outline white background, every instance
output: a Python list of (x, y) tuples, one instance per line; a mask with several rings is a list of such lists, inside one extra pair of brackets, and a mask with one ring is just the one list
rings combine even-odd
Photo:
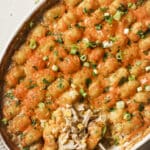
[(0, 0), (0, 56), (2, 52), (6, 47), (8, 43), (8, 42), (11, 38), (17, 29), (20, 25), (25, 19), (32, 11), (36, 7), (44, 0), (38, 0), (40, 2), (36, 3), (37, 0), (4, 0)]

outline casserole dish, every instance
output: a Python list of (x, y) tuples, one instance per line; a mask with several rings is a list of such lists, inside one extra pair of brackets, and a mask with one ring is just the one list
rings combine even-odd
[[(1, 95), (3, 95), (3, 84), (4, 84), (3, 80), (4, 80), (3, 78), (8, 69), (10, 62), (10, 57), (14, 54), (15, 50), (19, 48), (21, 44), (25, 41), (26, 38), (28, 33), (30, 30), (29, 24), (32, 22), (34, 22), (35, 25), (39, 21), (43, 13), (57, 2), (53, 1), (47, 1), (42, 4), (41, 4), (40, 8), (37, 8), (29, 18), (23, 25), (16, 35), (10, 43), (2, 59), (0, 68), (1, 74), (0, 73), (1, 79)], [(150, 139), (149, 138), (148, 132), (149, 134), (149, 128), (147, 128), (147, 130), (143, 132), (143, 135), (138, 136), (140, 137), (132, 138), (132, 139), (130, 144), (125, 145), (122, 149), (124, 148), (127, 149), (132, 149), (130, 148), (136, 149), (141, 145)], [(5, 140), (6, 144), (8, 145), (10, 149), (18, 149), (16, 148), (18, 147), (14, 146), (14, 143), (10, 141), (8, 135), (6, 134), (6, 130), (3, 125), (2, 127), (1, 125), (1, 131), (2, 135)], [(85, 94), (83, 90), (80, 92), (83, 97), (84, 97)], [(103, 145), (100, 145), (99, 148), (104, 149)], [(112, 149), (117, 149), (116, 145), (114, 148), (109, 148)], [(97, 71), (94, 71), (95, 74), (97, 74)], [(53, 68), (54, 72), (56, 70), (56, 66), (54, 70)], [(135, 143), (139, 142), (136, 146)], [(143, 139), (140, 143), (139, 141), (142, 139)], [(133, 148), (133, 145), (135, 145), (135, 148)], [(84, 10), (85, 12), (86, 14), (86, 10)], [(96, 27), (99, 28), (99, 26)], [(4, 104), (0, 105), (3, 106), (3, 105)], [(82, 57), (82, 59), (81, 62), (83, 59)], [(59, 42), (61, 42), (60, 40)], [(92, 46), (93, 48), (93, 45)], [(95, 48), (95, 45), (94, 46)], [(1, 109), (2, 111), (2, 108)]]

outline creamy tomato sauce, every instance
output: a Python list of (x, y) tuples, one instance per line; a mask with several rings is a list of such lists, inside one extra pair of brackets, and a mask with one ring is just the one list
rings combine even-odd
[(2, 123), (7, 127), (7, 132), (20, 150), (93, 150), (102, 146), (107, 147), (113, 145), (122, 145), (126, 142), (128, 142), (138, 134), (143, 132), (150, 126), (150, 29), (150, 0), (65, 0), (44, 13), (42, 21), (34, 27), (31, 26), (31, 30), (24, 44), (17, 50), (12, 58), (10, 67), (5, 77), (3, 114)]

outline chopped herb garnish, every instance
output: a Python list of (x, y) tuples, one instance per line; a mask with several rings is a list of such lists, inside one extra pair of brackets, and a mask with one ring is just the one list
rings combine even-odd
[(116, 11), (116, 12), (113, 17), (115, 19), (113, 20), (119, 21), (124, 14), (124, 13), (120, 11)]
[(37, 48), (37, 44), (36, 40), (32, 39), (29, 41), (29, 45), (30, 49), (32, 49), (33, 50)]
[(55, 19), (59, 18), (59, 15), (55, 15), (57, 16), (54, 16), (54, 20)]
[(136, 4), (137, 6), (141, 6), (144, 2), (146, 0), (137, 0)]
[(96, 24), (95, 27), (96, 30), (101, 30), (102, 29), (102, 25), (100, 24)]
[(89, 86), (92, 82), (93, 81), (89, 78), (88, 77), (85, 81), (87, 87), (89, 87)]
[(53, 71), (56, 72), (59, 70), (59, 69), (57, 65), (53, 65), (52, 68)]
[(76, 45), (72, 45), (70, 52), (70, 54), (75, 55), (78, 53), (78, 47)]
[(83, 13), (89, 15), (92, 11), (93, 13), (93, 9), (91, 9), (83, 8)]
[(143, 31), (141, 30), (140, 29), (137, 33), (137, 34), (141, 39), (145, 38), (145, 35)]
[(117, 54), (116, 53), (116, 58), (118, 61), (122, 61), (123, 57), (123, 52), (119, 50)]
[(74, 25), (78, 28), (81, 29), (85, 29), (85, 26), (83, 26), (78, 23), (79, 24)]
[(106, 134), (107, 130), (107, 126), (105, 125), (102, 129), (102, 136), (104, 136)]
[(124, 14), (126, 14), (128, 10), (127, 9), (123, 4), (120, 4), (120, 5), (117, 10), (113, 17), (115, 19), (113, 20), (119, 21)]
[(82, 97), (84, 98), (88, 95), (87, 94), (84, 90), (85, 89), (80, 89), (80, 91), (79, 91)]
[(50, 82), (45, 78), (44, 77), (42, 81), (46, 86), (46, 88), (49, 84), (50, 86)]
[(124, 83), (128, 81), (128, 78), (124, 77), (122, 77), (119, 82), (118, 85), (119, 86), (123, 85)]
[(31, 89), (32, 89), (38, 86), (36, 85), (38, 84), (33, 83), (33, 81), (31, 79), (29, 82), (29, 86), (26, 88)]
[(136, 66), (139, 66), (143, 63), (141, 61), (137, 61), (136, 64)]
[(2, 125), (7, 125), (8, 124), (8, 120), (5, 118), (4, 118), (0, 121), (4, 124)]
[(113, 107), (108, 110), (111, 112), (112, 112), (116, 110), (116, 108), (113, 108)]
[(96, 69), (97, 68), (97, 64), (93, 63), (91, 65), (93, 69)]
[(80, 58), (81, 61), (84, 62), (87, 60), (87, 56), (85, 55), (81, 55)]
[(89, 12), (87, 8), (83, 8), (83, 12), (86, 14), (90, 13)]
[(119, 143), (119, 139), (120, 138), (116, 137), (114, 139), (114, 145), (118, 145)]
[(86, 43), (86, 47), (89, 48), (96, 48), (97, 47), (97, 43), (92, 41), (90, 41)]
[(35, 126), (37, 122), (37, 120), (36, 119), (32, 119), (31, 122), (32, 126)]
[(136, 9), (136, 4), (134, 3), (128, 3), (128, 8), (135, 9)]
[(142, 103), (140, 104), (139, 105), (138, 110), (141, 111), (145, 110), (144, 109), (144, 104)]
[(90, 63), (88, 62), (84, 62), (83, 65), (85, 67), (90, 67)]
[(14, 95), (12, 91), (13, 90), (9, 90), (5, 95), (7, 97), (11, 99), (14, 99)]
[(58, 51), (56, 50), (53, 52), (54, 56), (58, 56)]
[(41, 109), (45, 108), (45, 104), (42, 102), (41, 101), (38, 105), (39, 108)]
[(132, 114), (131, 114), (127, 112), (125, 113), (123, 118), (128, 121), (130, 121), (132, 117)]
[(63, 89), (64, 87), (63, 81), (60, 77), (59, 79), (59, 82), (57, 86), (58, 88)]
[(128, 78), (129, 81), (133, 81), (137, 79), (136, 78), (135, 75), (130, 75)]
[(56, 40), (57, 43), (62, 44), (64, 43), (62, 37), (58, 37)]
[(108, 15), (104, 15), (104, 19), (107, 23), (112, 24), (113, 20), (113, 18), (109, 13)]
[(49, 59), (49, 57), (48, 56), (44, 56), (43, 59), (44, 61), (48, 61)]
[(24, 147), (23, 150), (29, 150), (29, 147)]
[(97, 69), (93, 69), (93, 76), (97, 76), (99, 73)]
[(108, 39), (113, 42), (113, 43), (117, 41), (117, 37), (114, 37), (112, 36)]
[(51, 51), (55, 48), (53, 46), (50, 46), (50, 51)]

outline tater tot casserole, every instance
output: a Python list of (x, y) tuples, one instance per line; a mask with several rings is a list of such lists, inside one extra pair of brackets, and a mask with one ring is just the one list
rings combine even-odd
[(120, 149), (131, 149), (124, 145), (133, 139), (142, 134), (150, 128), (150, 0), (64, 0), (46, 11), (39, 23), (30, 22), (30, 32), (27, 37), (25, 42), (17, 49), (12, 57), (10, 66), (5, 75), (5, 81), (3, 89), (3, 100), (1, 124), (6, 130), (7, 134), (13, 143), (17, 146), (19, 150), (91, 150), (106, 149), (112, 146), (117, 145), (121, 147)]

